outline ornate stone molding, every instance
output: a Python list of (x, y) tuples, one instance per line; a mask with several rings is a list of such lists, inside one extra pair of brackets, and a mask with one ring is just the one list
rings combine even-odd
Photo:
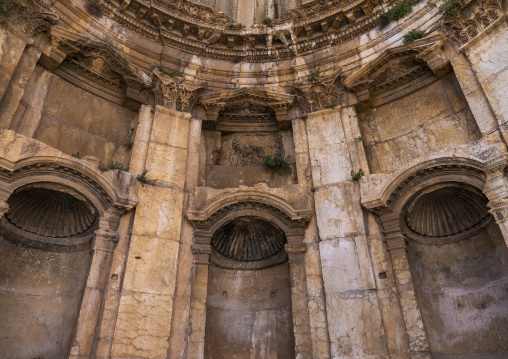
[(345, 94), (344, 88), (335, 82), (339, 80), (343, 70), (339, 68), (333, 72), (320, 74), (318, 69), (309, 72), (307, 76), (298, 80), (293, 83), (293, 88), (296, 95), (296, 103), (302, 110), (304, 114), (314, 112), (341, 105), (343, 101)]
[(175, 110), (182, 112), (190, 112), (195, 103), (197, 102), (199, 90), (206, 89), (207, 83), (196, 80), (192, 81), (186, 81), (184, 77), (175, 75), (171, 76), (162, 72), (155, 68), (152, 73), (154, 87), (152, 88), (155, 95), (155, 100), (156, 104)]
[(253, 88), (240, 88), (232, 90), (213, 93), (202, 96), (200, 103), (206, 109), (207, 119), (209, 126), (214, 127), (217, 122), (220, 112), (228, 108), (243, 108), (247, 105), (271, 109), (275, 114), (277, 125), (279, 129), (286, 129), (291, 126), (288, 120), (288, 109), (294, 101), (294, 96), (290, 95)]
[(341, 0), (315, 0), (303, 4), (301, 9), (291, 10), (273, 22), (273, 28), (258, 24), (246, 29), (240, 24), (234, 22), (221, 12), (194, 2), (185, 0), (172, 1), (164, 0), (148, 3), (138, 0), (97, 0), (103, 8), (106, 16), (150, 39), (202, 56), (232, 60), (262, 61), (287, 58), (339, 43), (368, 31), (377, 25), (377, 18), (383, 7), (378, 0), (360, 0), (347, 3)]
[(70, 31), (58, 28), (52, 32), (52, 46), (50, 51), (42, 56), (40, 61), (42, 65), (69, 81), (99, 96), (116, 103), (130, 107), (137, 108), (139, 103), (146, 102), (146, 92), (152, 85), (152, 79), (128, 61), (124, 55), (119, 53), (110, 46), (104, 43)]
[(445, 15), (442, 21), (442, 26), (447, 36), (461, 46), (465, 45), (481, 33), (498, 19), (504, 16), (503, 4), (505, 0), (481, 0), (477, 1), (467, 0), (457, 0), (461, 9), (454, 15), (449, 14)]
[(448, 58), (443, 51), (444, 43), (441, 35), (435, 34), (406, 45), (397, 46), (384, 51), (379, 57), (367, 64), (347, 78), (344, 82), (345, 86), (357, 94), (359, 101), (370, 101), (373, 106), (378, 106), (406, 95), (434, 81), (448, 71)]
[(14, 25), (22, 33), (29, 38), (30, 38), (47, 31), (54, 25), (58, 23), (59, 18), (53, 9), (48, 6), (41, 0), (28, 0), (26, 1), (15, 1), (7, 6), (9, 6), (7, 17), (7, 21)]

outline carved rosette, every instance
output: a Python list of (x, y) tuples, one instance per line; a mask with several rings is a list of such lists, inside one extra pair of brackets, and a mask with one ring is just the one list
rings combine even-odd
[(502, 16), (503, 12), (503, 4), (504, 0), (478, 0), (475, 4), (470, 0), (458, 0), (461, 9), (456, 15), (446, 15), (443, 19), (442, 26), (448, 37), (456, 42), (461, 46), (466, 44), (473, 38), (485, 30), (490, 25)]
[(182, 77), (176, 75), (172, 76), (163, 73), (157, 69), (154, 69), (152, 73), (153, 79), (153, 88), (156, 104), (175, 110), (182, 112), (190, 112), (192, 108), (198, 99), (198, 94), (202, 89), (206, 89), (207, 83), (196, 80), (193, 82), (187, 81)]

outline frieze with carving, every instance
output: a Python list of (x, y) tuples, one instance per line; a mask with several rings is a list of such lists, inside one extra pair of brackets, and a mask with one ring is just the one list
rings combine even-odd
[(460, 9), (456, 14), (446, 13), (442, 21), (442, 26), (447, 36), (461, 46), (466, 44), (477, 35), (481, 33), (504, 14), (503, 5), (504, 0), (480, 0), (476, 1), (470, 0), (457, 0)]
[(232, 60), (260, 61), (289, 58), (321, 48), (337, 44), (366, 32), (377, 26), (378, 15), (383, 11), (383, 5), (377, 0), (363, 0), (347, 2), (340, 0), (318, 0), (307, 2), (299, 9), (291, 10), (273, 21), (273, 25), (269, 27), (262, 24), (256, 24), (249, 28), (234, 22), (224, 14), (212, 8), (186, 0), (171, 1), (163, 0), (147, 3), (142, 0), (97, 0), (104, 10), (104, 14), (128, 28), (152, 40), (202, 56)]

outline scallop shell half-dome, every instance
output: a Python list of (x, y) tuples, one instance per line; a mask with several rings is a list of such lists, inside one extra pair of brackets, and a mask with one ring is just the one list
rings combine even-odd
[(277, 227), (264, 220), (247, 217), (240, 217), (225, 224), (214, 233), (211, 243), (213, 248), (223, 255), (238, 261), (254, 261), (266, 259), (279, 252), (284, 246), (286, 239), (284, 232)]

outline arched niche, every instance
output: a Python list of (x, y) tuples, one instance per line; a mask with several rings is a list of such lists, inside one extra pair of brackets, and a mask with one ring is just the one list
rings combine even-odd
[[(78, 330), (78, 318), (85, 315), (91, 324), (94, 320), (81, 308), (89, 274), (93, 270), (93, 261), (97, 244), (104, 245), (97, 233), (103, 231), (113, 234), (120, 214), (125, 210), (121, 203), (127, 206), (134, 204), (128, 194), (117, 192), (99, 172), (85, 166), (80, 162), (71, 160), (39, 157), (22, 160), (3, 170), (0, 176), (1, 198), (5, 208), (4, 216), (0, 220), (0, 303), (0, 357), (5, 358), (68, 358)], [(99, 305), (102, 297), (96, 296)], [(118, 178), (118, 184), (123, 180)]]
[(208, 359), (245, 357), (258, 358), (288, 358), (295, 357), (295, 348), (291, 299), (291, 287), (288, 257), (284, 247), (287, 241), (285, 234), (282, 230), (267, 220), (251, 216), (241, 216), (233, 219), (216, 230), (212, 236), (206, 308), (205, 345), (204, 357)]
[[(508, 338), (508, 251), (501, 231), (489, 211), (489, 201), (483, 192), (487, 177), (480, 162), (459, 159), (446, 161), (446, 165), (434, 163), (420, 166), (413, 171), (408, 171), (390, 184), (384, 194), (386, 199), (385, 205), (372, 209), (379, 215), (384, 231), (386, 244), (392, 260), (405, 323), (408, 330), (410, 348), (419, 346), (421, 351), (429, 350), (434, 358), (468, 358), (472, 355), (493, 358), (507, 357), (508, 349), (505, 344)], [(413, 328), (418, 327), (420, 322), (425, 331), (416, 336)]]
[(308, 219), (300, 214), (285, 212), (290, 206), (277, 207), (247, 199), (241, 202), (225, 204), (211, 212), (191, 213), (195, 230), (193, 247), (195, 268), (192, 293), (191, 327), (193, 331), (190, 338), (189, 352), (207, 358), (264, 357), (285, 358), (310, 355), (310, 347), (305, 347), (309, 340), (309, 314), (307, 304), (299, 299), (306, 297), (304, 266), (305, 245), (302, 241)]

